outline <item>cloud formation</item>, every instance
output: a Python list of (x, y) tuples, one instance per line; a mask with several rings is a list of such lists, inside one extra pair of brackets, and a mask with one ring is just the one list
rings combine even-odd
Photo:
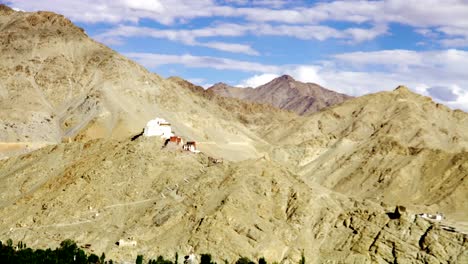
[(435, 86), (427, 89), (427, 91), (431, 96), (446, 102), (455, 101), (458, 99), (458, 95), (451, 89), (448, 87), (439, 86)]
[[(351, 27), (340, 31), (355, 42), (366, 41), (387, 33), (387, 24), (392, 23), (397, 23), (435, 32), (440, 34), (439, 42), (448, 47), (467, 46), (468, 24), (466, 17), (468, 13), (468, 2), (463, 0), (428, 0), (423, 4), (419, 1), (414, 0), (360, 1), (356, 0), (344, 1), (319, 2), (315, 4), (308, 4), (299, 1), (297, 5), (287, 7), (287, 1), (275, 0), (247, 1), (242, 0), (226, 1), (202, 0), (194, 1), (186, 0), (67, 0), (59, 5), (53, 0), (28, 1), (14, 0), (8, 0), (9, 5), (26, 10), (51, 10), (63, 14), (77, 22), (92, 23), (103, 22), (115, 24), (120, 24), (128, 22), (136, 24), (143, 19), (151, 20), (166, 25), (198, 18), (215, 17), (229, 17), (238, 18), (256, 24), (266, 24), (284, 33), (289, 32), (287, 24), (295, 26), (290, 28), (294, 33), (289, 33), (296, 37), (314, 34), (318, 30), (321, 23), (329, 21), (340, 21), (360, 24), (367, 23), (373, 25), (371, 28)], [(329, 35), (336, 38), (337, 33), (330, 30), (326, 33), (323, 28), (319, 31), (326, 34), (316, 39), (324, 38)], [(263, 26), (265, 31), (269, 29)]]
[(123, 53), (128, 57), (135, 60), (146, 67), (152, 68), (164, 65), (178, 64), (193, 68), (211, 68), (219, 70), (235, 70), (249, 72), (277, 72), (280, 68), (274, 65), (267, 65), (259, 63), (222, 58), (206, 56), (194, 56), (189, 54), (179, 55), (173, 55), (149, 53)]

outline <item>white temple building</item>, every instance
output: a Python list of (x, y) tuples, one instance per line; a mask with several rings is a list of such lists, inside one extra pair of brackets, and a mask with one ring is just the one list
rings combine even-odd
[(159, 136), (164, 139), (169, 139), (174, 135), (172, 132), (171, 128), (171, 124), (165, 120), (161, 118), (155, 118), (157, 119), (150, 120), (145, 127), (143, 135), (147, 137), (155, 136)]

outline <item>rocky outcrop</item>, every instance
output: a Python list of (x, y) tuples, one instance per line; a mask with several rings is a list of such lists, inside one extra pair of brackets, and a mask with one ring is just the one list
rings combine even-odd
[[(339, 249), (348, 249), (351, 254), (343, 256), (342, 261), (350, 262), (369, 263), (462, 263), (468, 260), (468, 253), (466, 249), (468, 245), (468, 236), (460, 233), (454, 233), (443, 230), (436, 224), (430, 222), (424, 219), (411, 214), (397, 214), (396, 217), (389, 217), (389, 214), (380, 214), (367, 210), (357, 210), (339, 216), (339, 221), (335, 224), (338, 226), (343, 225), (352, 235), (345, 236), (333, 234), (330, 239), (337, 241), (338, 247), (331, 250), (330, 256)], [(362, 258), (359, 254), (365, 255), (370, 254), (368, 259)]]

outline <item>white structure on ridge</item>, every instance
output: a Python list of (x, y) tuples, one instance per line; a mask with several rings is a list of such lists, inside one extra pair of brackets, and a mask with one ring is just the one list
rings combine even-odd
[(161, 118), (155, 118), (157, 119), (150, 120), (145, 127), (143, 135), (147, 137), (155, 136), (159, 136), (162, 138), (166, 139), (170, 139), (174, 135), (172, 132), (171, 128), (171, 124), (165, 120)]
[(417, 215), (419, 216), (426, 219), (430, 220), (439, 221), (443, 220), (445, 218), (444, 214), (437, 212), (436, 214), (432, 214), (422, 213)]
[(134, 240), (129, 240), (131, 239), (127, 240), (121, 239), (115, 244), (118, 245), (120, 247), (135, 247), (137, 246), (137, 242)]

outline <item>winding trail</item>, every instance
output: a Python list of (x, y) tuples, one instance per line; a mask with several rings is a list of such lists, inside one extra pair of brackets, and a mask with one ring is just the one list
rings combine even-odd
[[(69, 223), (62, 223), (46, 225), (38, 226), (28, 226), (22, 227), (12, 228), (8, 231), (12, 231), (26, 229), (39, 229), (43, 228), (60, 227), (65, 227), (84, 224), (95, 222), (100, 219), (97, 216), (96, 218), (87, 220), (83, 220)], [(159, 198), (153, 198), (136, 201), (131, 202), (114, 204), (103, 207), (102, 208), (84, 212), (83, 215), (92, 213), (94, 214), (99, 212), (103, 212), (108, 209), (111, 209), (119, 207), (129, 206), (141, 204), (148, 202), (150, 202), (161, 198), (157, 197)]]

